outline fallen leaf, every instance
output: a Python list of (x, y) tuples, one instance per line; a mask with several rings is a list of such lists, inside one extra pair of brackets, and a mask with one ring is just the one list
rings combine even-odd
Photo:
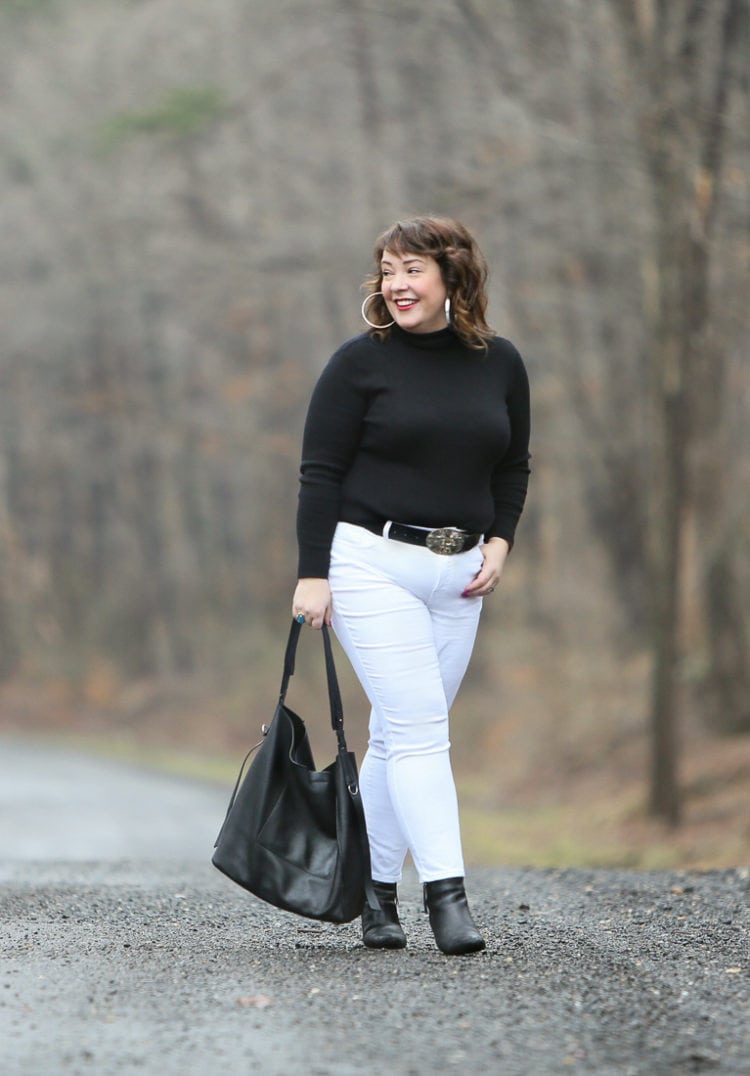
[(253, 1008), (264, 1009), (270, 1006), (272, 1002), (271, 998), (262, 994), (257, 995), (237, 998), (237, 1004), (243, 1007), (248, 1007)]

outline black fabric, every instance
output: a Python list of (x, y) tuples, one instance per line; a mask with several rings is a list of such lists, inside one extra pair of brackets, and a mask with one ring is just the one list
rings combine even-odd
[(285, 656), (279, 704), (243, 782), (242, 775), (250, 751), (240, 771), (212, 858), (213, 864), (236, 883), (271, 904), (309, 918), (338, 923), (348, 922), (359, 916), (366, 901), (374, 910), (380, 908), (370, 880), (369, 850), (354, 754), (348, 751), (343, 732), (343, 714), (328, 630), (324, 626), (323, 635), (332, 726), (339, 741), (336, 759), (325, 769), (317, 772), (303, 720), (286, 705), (285, 698), (292, 673), (301, 625), (293, 620)]
[(511, 342), (496, 336), (485, 353), (467, 348), (450, 329), (428, 334), (410, 334), (395, 326), (384, 342), (365, 333), (347, 342), (330, 358), (312, 394), (303, 440), (298, 518), (299, 577), (328, 577), (332, 537), (338, 520), (378, 529), (388, 520), (433, 528), (451, 526), (512, 542), (525, 499), (529, 473), (529, 386), (522, 358)]

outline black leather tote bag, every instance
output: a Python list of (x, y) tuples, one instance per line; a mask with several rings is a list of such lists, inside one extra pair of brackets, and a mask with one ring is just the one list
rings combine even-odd
[[(348, 923), (360, 914), (366, 900), (375, 910), (380, 908), (370, 880), (370, 858), (355, 757), (347, 748), (343, 726), (343, 714), (328, 628), (322, 628), (332, 727), (337, 737), (337, 758), (326, 768), (317, 772), (303, 720), (286, 705), (286, 694), (293, 670), (301, 625), (293, 620), (286, 651), (279, 699), (271, 725), (263, 728), (263, 739), (244, 759), (212, 857), (213, 864), (236, 883), (270, 904), (309, 918), (337, 923)], [(243, 780), (244, 766), (255, 748), (257, 752)]]

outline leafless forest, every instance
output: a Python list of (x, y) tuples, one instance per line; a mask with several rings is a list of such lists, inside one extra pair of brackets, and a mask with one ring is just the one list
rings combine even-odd
[[(148, 735), (158, 726), (172, 742), (233, 750), (272, 703), (294, 582), (297, 450), (312, 381), (335, 346), (361, 329), (359, 283), (369, 270), (372, 239), (392, 219), (418, 211), (455, 215), (473, 227), (492, 265), (491, 322), (526, 358), (533, 391), (533, 484), (504, 585), (488, 604), (477, 656), (453, 722), (456, 759), (461, 770), (495, 774), (571, 772), (620, 752), (640, 768), (652, 810), (676, 822), (680, 812), (679, 744), (688, 736), (729, 736), (746, 745), (750, 726), (747, 615), (750, 581), (749, 265), (750, 249), (750, 0), (210, 0), (4, 0), (0, 8), (0, 320), (0, 702), (36, 721), (29, 699)], [(347, 683), (351, 725), (365, 712), (355, 687)]]

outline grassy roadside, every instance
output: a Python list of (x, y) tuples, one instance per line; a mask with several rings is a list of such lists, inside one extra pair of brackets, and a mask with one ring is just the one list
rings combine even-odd
[[(694, 745), (685, 762), (685, 808), (683, 825), (673, 830), (650, 818), (645, 811), (642, 778), (601, 766), (551, 787), (548, 782), (543, 795), (531, 781), (515, 792), (510, 802), (496, 803), (489, 777), (458, 775), (464, 845), (467, 864), (548, 867), (621, 867), (635, 869), (717, 869), (750, 864), (750, 822), (747, 811), (750, 776), (750, 740), (719, 740)], [(229, 795), (241, 761), (239, 755), (175, 749), (126, 736), (101, 732), (37, 733), (31, 738), (182, 778), (223, 785)]]
[(683, 818), (679, 827), (671, 828), (648, 814), (646, 807), (647, 790), (643, 768), (611, 758), (556, 782), (551, 776), (524, 783), (507, 803), (494, 803), (491, 791), (459, 780), (465, 846), (469, 861), (481, 865), (504, 863), (511, 865), (602, 867), (621, 867), (639, 869), (717, 869), (750, 865), (750, 737), (728, 739), (700, 737), (685, 743), (682, 761)]

